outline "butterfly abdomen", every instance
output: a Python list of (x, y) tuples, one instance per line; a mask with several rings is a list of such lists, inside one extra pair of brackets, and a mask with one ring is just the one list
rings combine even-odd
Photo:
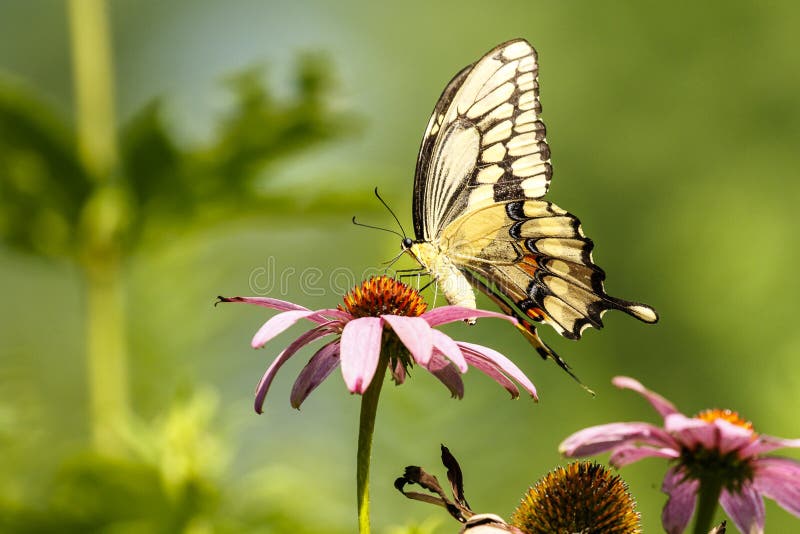
[(424, 242), (419, 242), (413, 244), (408, 250), (420, 264), (434, 279), (445, 298), (450, 305), (460, 306), (476, 309), (476, 302), (474, 293), (467, 279), (449, 257), (435, 244)]

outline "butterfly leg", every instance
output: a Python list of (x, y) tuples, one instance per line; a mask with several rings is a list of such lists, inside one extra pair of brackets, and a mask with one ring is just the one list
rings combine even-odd
[(424, 286), (425, 287), (420, 288), (420, 282), (421, 276), (428, 275), (428, 273), (422, 270), (417, 270), (419, 271), (403, 274), (401, 274), (397, 277), (401, 280), (409, 278), (416, 278), (416, 285), (417, 291), (421, 291), (428, 287), (433, 280)]
[[(435, 279), (431, 279), (431, 280), (419, 289), (418, 291), (422, 292), (423, 291), (432, 285), (435, 281)], [(435, 306), (435, 302), (436, 294), (434, 297), (434, 308)]]

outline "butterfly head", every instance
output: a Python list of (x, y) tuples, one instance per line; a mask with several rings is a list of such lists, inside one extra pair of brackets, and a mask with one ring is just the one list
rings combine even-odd
[(401, 241), (401, 249), (403, 253), (407, 253), (425, 270), (430, 272), (430, 267), (434, 259), (434, 249), (429, 243), (416, 241), (409, 237), (404, 237)]
[(427, 269), (427, 263), (424, 262), (425, 251), (421, 250), (426, 243), (415, 242), (411, 237), (403, 237), (401, 240), (401, 251), (408, 254), (423, 267)]

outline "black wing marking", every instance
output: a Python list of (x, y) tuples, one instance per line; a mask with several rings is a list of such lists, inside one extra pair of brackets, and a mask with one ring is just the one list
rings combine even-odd
[(425, 182), (432, 152), (442, 125), (445, 113), (449, 107), (457, 91), (461, 86), (474, 65), (468, 65), (456, 74), (444, 89), (437, 103), (431, 116), (420, 146), (415, 174), (413, 194), (413, 220), (416, 240), (426, 240), (423, 224), (425, 211), (424, 197)]

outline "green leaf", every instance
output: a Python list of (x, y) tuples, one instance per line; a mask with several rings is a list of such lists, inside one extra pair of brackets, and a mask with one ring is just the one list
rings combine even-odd
[(333, 87), (329, 66), (321, 57), (308, 55), (299, 60), (294, 82), (294, 96), (286, 102), (275, 100), (263, 85), (261, 68), (251, 68), (231, 78), (230, 83), (236, 101), (233, 110), (221, 123), (218, 139), (206, 152), (210, 166), (210, 175), (224, 178), (224, 188), (211, 188), (216, 199), (221, 195), (237, 200), (251, 196), (254, 178), (275, 163), (327, 141), (353, 132), (355, 123), (351, 115), (334, 111), (328, 99)]
[(30, 91), (0, 81), (0, 238), (8, 244), (25, 252), (47, 256), (64, 256), (73, 254), (77, 243), (77, 229), (81, 209), (91, 190), (91, 182), (77, 158), (75, 141), (64, 121), (57, 113), (42, 101), (27, 95)]
[(173, 140), (163, 119), (161, 101), (155, 100), (144, 106), (122, 130), (120, 151), (121, 163), (131, 197), (131, 203), (134, 210), (146, 218), (148, 214), (168, 214), (175, 217), (184, 218), (192, 212), (193, 190), (187, 183), (188, 179), (184, 171), (184, 160), (186, 156)]
[[(211, 142), (204, 146), (183, 146), (176, 142), (163, 118), (161, 102), (154, 101), (141, 110), (121, 131), (121, 166), (126, 188), (131, 193), (131, 230), (134, 234), (144, 230), (147, 236), (164, 234), (165, 225), (185, 227), (192, 224), (206, 224), (258, 214), (290, 213), (297, 208), (298, 202), (309, 203), (309, 196), (293, 190), (280, 194), (264, 192), (263, 181), (268, 180), (275, 164), (296, 156), (320, 144), (352, 132), (356, 123), (351, 115), (333, 110), (329, 96), (333, 89), (332, 77), (326, 62), (318, 56), (305, 56), (298, 61), (290, 97), (276, 100), (264, 82), (263, 68), (253, 67), (229, 77), (227, 84), (233, 94), (233, 107), (220, 121)], [(349, 203), (340, 197), (350, 198), (345, 191), (336, 196), (336, 202), (318, 199), (310, 201), (328, 210), (339, 211)]]

